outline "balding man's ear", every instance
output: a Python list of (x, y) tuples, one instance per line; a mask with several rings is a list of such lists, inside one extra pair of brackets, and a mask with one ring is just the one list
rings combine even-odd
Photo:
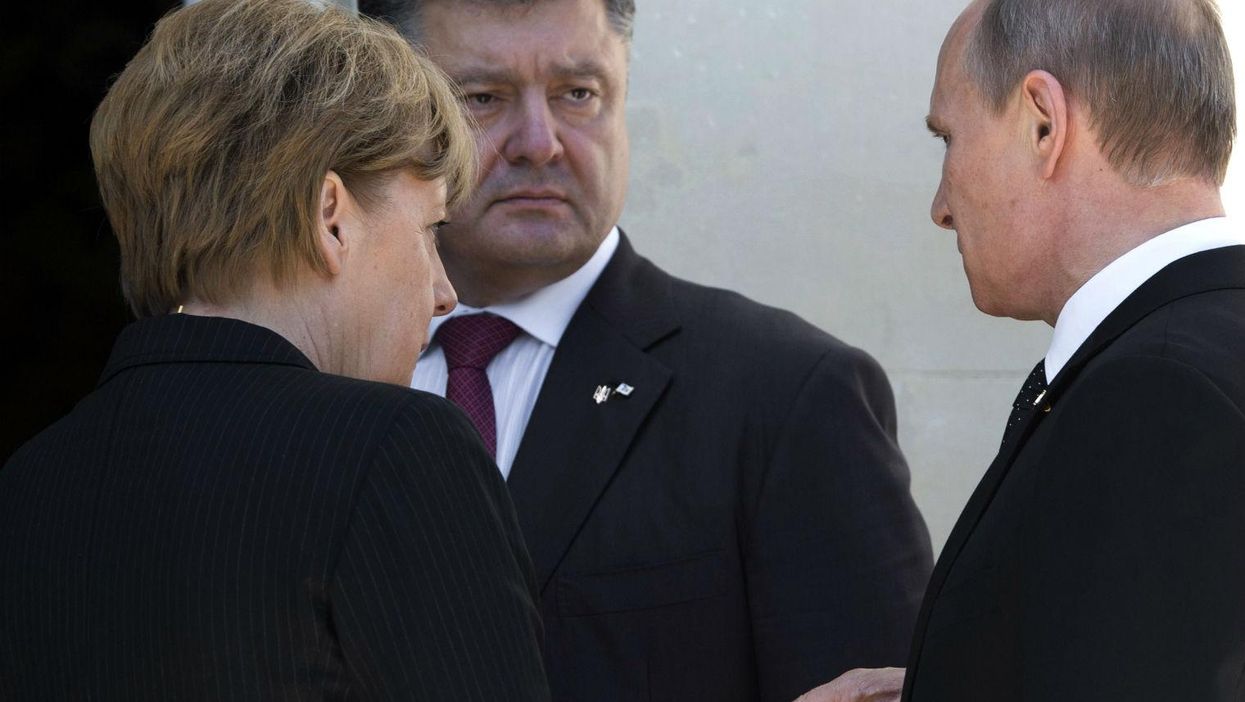
[(1070, 123), (1067, 97), (1061, 83), (1047, 71), (1035, 70), (1026, 75), (1021, 83), (1022, 116), (1025, 121), (1026, 137), (1039, 164), (1041, 176), (1048, 179), (1054, 176), (1066, 145)]

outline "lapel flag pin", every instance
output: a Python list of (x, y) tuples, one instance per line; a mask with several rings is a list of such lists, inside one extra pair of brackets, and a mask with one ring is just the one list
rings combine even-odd
[(626, 383), (619, 383), (616, 387), (611, 388), (607, 385), (599, 385), (592, 396), (596, 404), (603, 404), (615, 395), (619, 395), (623, 397), (628, 397), (635, 391), (634, 387)]

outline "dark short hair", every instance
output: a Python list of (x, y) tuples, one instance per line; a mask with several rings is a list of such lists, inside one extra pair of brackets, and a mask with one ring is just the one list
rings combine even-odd
[(1118, 173), (1135, 185), (1155, 185), (1178, 177), (1193, 177), (1223, 184), (1236, 130), (1234, 83), (1231, 61), (1215, 0), (990, 0), (966, 51), (967, 70), (996, 112), (1001, 112), (1020, 81), (1031, 70), (1044, 70), (1055, 76), (1087, 109), (1105, 155)]
[[(357, 0), (360, 13), (390, 22), (412, 43), (420, 43), (421, 37), (419, 13), (425, 5), (435, 2), (464, 3), (485, 6), (514, 7), (529, 6), (541, 0)], [(635, 0), (600, 0), (604, 4), (611, 26), (618, 35), (628, 42), (632, 40), (635, 10)]]

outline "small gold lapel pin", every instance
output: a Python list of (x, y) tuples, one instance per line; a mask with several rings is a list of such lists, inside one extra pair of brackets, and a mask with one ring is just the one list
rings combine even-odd
[(1035, 400), (1033, 404), (1034, 408), (1041, 409), (1042, 413), (1047, 413), (1051, 412), (1052, 406), (1049, 402), (1042, 404), (1047, 395), (1048, 390), (1043, 390)]

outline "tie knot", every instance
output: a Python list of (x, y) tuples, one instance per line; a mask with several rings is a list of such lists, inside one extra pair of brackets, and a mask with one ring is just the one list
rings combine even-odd
[(444, 322), (438, 329), (436, 337), (443, 350), (449, 370), (464, 367), (485, 370), (493, 358), (510, 344), (521, 333), (519, 327), (507, 319), (488, 313), (457, 316)]

